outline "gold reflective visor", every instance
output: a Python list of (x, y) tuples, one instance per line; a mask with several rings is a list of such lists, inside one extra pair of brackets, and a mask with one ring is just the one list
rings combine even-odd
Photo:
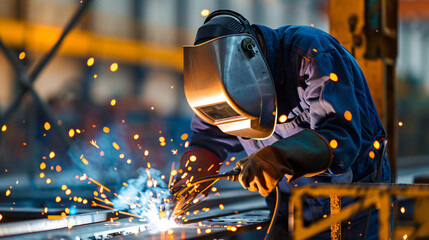
[(277, 108), (274, 84), (267, 64), (255, 40), (249, 34), (240, 34), (220, 37), (196, 46), (184, 46), (184, 83), (186, 99), (192, 109), (200, 118), (209, 123), (217, 126), (225, 133), (246, 138), (268, 138), (273, 132), (275, 127), (277, 114)]

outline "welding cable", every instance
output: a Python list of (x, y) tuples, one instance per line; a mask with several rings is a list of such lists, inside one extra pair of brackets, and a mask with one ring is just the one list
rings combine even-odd
[(278, 183), (275, 188), (276, 190), (276, 202), (274, 212), (272, 218), (265, 237), (264, 240), (270, 240), (272, 231), (273, 224), (276, 222), (278, 213), (279, 211), (279, 206), (281, 199), (280, 193), (278, 185)]

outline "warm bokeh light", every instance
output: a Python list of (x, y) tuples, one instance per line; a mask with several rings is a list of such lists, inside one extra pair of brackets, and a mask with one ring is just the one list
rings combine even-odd
[(49, 122), (45, 122), (44, 127), (46, 131), (50, 130), (51, 126)]
[(92, 66), (93, 65), (95, 61), (93, 57), (90, 57), (87, 61), (87, 66)]
[(191, 155), (189, 159), (191, 162), (195, 162), (197, 159), (198, 158), (194, 155)]
[(132, 137), (136, 140), (139, 139), (139, 135), (137, 134), (136, 134)]
[(55, 200), (57, 203), (61, 201), (61, 197), (59, 196), (57, 196)]
[(55, 157), (55, 152), (51, 151), (49, 154), (49, 158), (51, 158), (51, 159)]
[(335, 73), (331, 73), (329, 76), (332, 81), (337, 82), (338, 81), (338, 77)]
[(372, 159), (376, 158), (375, 157), (375, 153), (372, 151), (369, 152), (369, 157)]
[(3, 125), (1, 130), (3, 131), (1, 132), (5, 132), (7, 129), (7, 125)]
[(405, 213), (405, 209), (406, 208), (402, 207), (401, 206), (400, 211), (403, 215)]
[(398, 126), (402, 127), (403, 126), (403, 122), (399, 122), (398, 125)]
[(112, 63), (110, 67), (110, 69), (112, 72), (116, 72), (118, 69), (118, 63)]
[(210, 14), (210, 11), (207, 9), (203, 9), (201, 12), (201, 16), (206, 17)]
[(115, 106), (117, 102), (116, 99), (112, 99), (110, 102), (111, 107), (112, 106)]
[(287, 120), (287, 116), (283, 114), (283, 116), (282, 114), (279, 118), (279, 122), (282, 123), (286, 122)]
[(108, 133), (110, 132), (110, 129), (107, 127), (103, 127), (103, 132)]
[(63, 191), (67, 189), (67, 186), (66, 185), (62, 185), (61, 187), (61, 191), (62, 189)]
[(332, 149), (336, 149), (338, 146), (338, 142), (334, 139), (330, 141), (330, 146)]

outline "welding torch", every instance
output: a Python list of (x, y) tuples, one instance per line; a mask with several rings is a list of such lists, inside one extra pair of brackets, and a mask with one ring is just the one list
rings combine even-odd
[(170, 212), (170, 218), (172, 214), (177, 216), (181, 214), (186, 211), (190, 204), (197, 195), (197, 194), (189, 200), (185, 202), (183, 201), (191, 194), (194, 189), (195, 191), (195, 186), (204, 183), (211, 182), (208, 187), (200, 192), (203, 192), (212, 185), (216, 182), (221, 179), (226, 179), (232, 181), (238, 181), (238, 177), (241, 171), (240, 169), (236, 169), (229, 171), (222, 174), (210, 175), (199, 179), (192, 182), (188, 183), (172, 195), (172, 198), (170, 198), (171, 206), (173, 206), (174, 210)]
[[(181, 196), (185, 195), (185, 199), (190, 190), (199, 184), (207, 182), (212, 182), (209, 187), (217, 181), (221, 179), (226, 179), (232, 181), (239, 181), (239, 175), (242, 169), (235, 169), (226, 172), (222, 174), (214, 175), (210, 175), (199, 179), (193, 182), (189, 183), (185, 186), (178, 190), (173, 196), (174, 198), (174, 202), (180, 201)], [(277, 184), (275, 188), (276, 192), (276, 202), (274, 211), (267, 231), (266, 235), (264, 239), (266, 240), (270, 239), (271, 232), (273, 225), (276, 221), (279, 210), (279, 202), (281, 201), (280, 192)], [(187, 205), (178, 206), (178, 204), (175, 204), (175, 208), (170, 214), (174, 213), (175, 215), (179, 215), (184, 212)]]

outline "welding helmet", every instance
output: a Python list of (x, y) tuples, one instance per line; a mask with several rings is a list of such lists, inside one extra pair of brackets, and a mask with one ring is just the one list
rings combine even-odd
[(198, 29), (195, 44), (191, 46), (184, 46), (184, 85), (186, 98), (194, 113), (205, 121), (216, 126), (225, 133), (246, 138), (262, 139), (271, 136), (275, 127), (277, 115), (277, 107), (274, 83), (267, 63), (263, 55), (256, 31), (252, 28), (247, 20), (238, 13), (227, 10), (218, 10), (209, 15), (202, 26)]

